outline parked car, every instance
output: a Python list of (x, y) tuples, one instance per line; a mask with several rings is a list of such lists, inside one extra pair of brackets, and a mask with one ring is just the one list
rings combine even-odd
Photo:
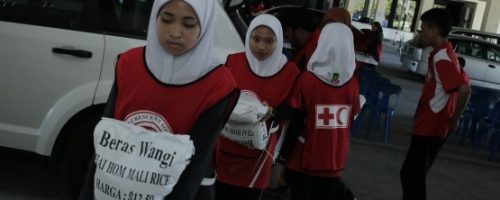
[[(111, 0), (71, 0), (33, 1), (5, 0), (0, 8), (0, 91), (2, 95), (0, 102), (0, 146), (32, 152), (51, 158), (57, 166), (60, 166), (69, 188), (76, 192), (81, 186), (88, 161), (91, 156), (92, 130), (100, 117), (114, 78), (114, 66), (118, 54), (130, 48), (145, 45), (146, 32), (152, 1), (136, 0), (115, 1)], [(219, 1), (213, 0), (217, 4), (215, 12), (215, 54), (223, 63), (228, 54), (244, 50), (243, 41)]]
[[(400, 50), (400, 57), (402, 62), (404, 66), (414, 71), (419, 61), (420, 62), (422, 58), (422, 50), (417, 43), (419, 35), (419, 31), (413, 39), (405, 43)], [(485, 40), (493, 43), (500, 44), (500, 34), (486, 32), (470, 29), (458, 27), (452, 27), (452, 29), (450, 32), (451, 35), (460, 35), (469, 37), (479, 39)]]
[(500, 45), (500, 34), (486, 32), (475, 30), (459, 27), (453, 27), (451, 31), (450, 30), (450, 34), (456, 35), (460, 35), (478, 39), (486, 40), (487, 41)]
[[(500, 39), (500, 35), (487, 33), (471, 30), (458, 28), (454, 28), (448, 38), (452, 43), (457, 56), (462, 57), (466, 60), (466, 64), (465, 71), (468, 72), (471, 78), (471, 83), (473, 86), (482, 87), (500, 90), (500, 62), (500, 46), (496, 42)], [(410, 72), (415, 73), (423, 77), (427, 73), (428, 59), (429, 54), (432, 50), (432, 47), (428, 47), (424, 49), (417, 47), (418, 34), (414, 39), (405, 44), (402, 49), (401, 56), (402, 65), (407, 68)]]

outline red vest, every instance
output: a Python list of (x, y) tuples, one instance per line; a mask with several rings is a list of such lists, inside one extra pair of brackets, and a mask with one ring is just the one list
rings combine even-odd
[(352, 125), (353, 117), (360, 112), (358, 79), (353, 78), (343, 86), (339, 87), (334, 87), (323, 82), (312, 73), (308, 71), (302, 74), (298, 81), (298, 86), (293, 103), (294, 107), (306, 113), (306, 127), (296, 143), (288, 160), (287, 167), (293, 170), (315, 176), (332, 177), (340, 176), (346, 162), (349, 146), (350, 130)]
[(118, 60), (116, 70), (117, 96), (114, 116), (117, 119), (158, 131), (166, 130), (176, 134), (190, 134), (191, 129), (201, 114), (208, 109), (213, 106), (236, 89), (235, 83), (231, 76), (230, 72), (224, 67), (218, 67), (194, 82), (183, 85), (173, 85), (165, 84), (156, 79), (146, 66), (144, 51), (144, 47), (132, 49), (122, 54)]
[[(218, 144), (217, 163), (217, 170), (218, 180), (222, 182), (239, 186), (244, 187), (266, 188), (270, 177), (273, 153), (281, 128), (275, 133), (271, 134), (266, 152), (249, 148), (231, 141), (221, 136)], [(235, 54), (229, 56), (226, 64), (235, 79), (239, 89), (252, 91), (256, 93), (261, 101), (265, 101), (270, 106), (274, 108), (288, 102), (290, 92), (300, 72), (293, 63), (289, 62), (275, 75), (268, 77), (260, 77), (252, 72), (249, 65), (244, 52)], [(284, 126), (281, 122), (280, 127)]]

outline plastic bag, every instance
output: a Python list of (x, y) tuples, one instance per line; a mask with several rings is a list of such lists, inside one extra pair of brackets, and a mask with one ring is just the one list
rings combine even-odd
[(240, 96), (236, 105), (234, 109), (229, 118), (231, 121), (243, 123), (256, 123), (260, 121), (265, 115), (268, 111), (268, 107), (262, 104), (260, 100), (254, 92), (247, 90), (241, 90)]

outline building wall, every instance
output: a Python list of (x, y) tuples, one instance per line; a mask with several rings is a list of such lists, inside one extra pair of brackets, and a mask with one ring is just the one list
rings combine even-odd
[(486, 2), (486, 7), (483, 20), (484, 19), (485, 19), (482, 24), (482, 26), (481, 30), (488, 32), (499, 33), (500, 33), (500, 11), (499, 13), (500, 5), (500, 1), (498, 0), (485, 0)]
[[(496, 33), (500, 33), (500, 0), (456, 0), (458, 1), (467, 2), (471, 2), (476, 3), (476, 8), (474, 12), (474, 17), (471, 28), (473, 29)], [(419, 11), (417, 15), (416, 26), (416, 30), (415, 31), (420, 29), (421, 21), (417, 19), (421, 16), (421, 14), (434, 7), (435, 0), (421, 0), (420, 5)], [(385, 4), (391, 3), (394, 0), (379, 0), (378, 4), (375, 19), (377, 21), (382, 21), (385, 14)], [(354, 0), (347, 0), (346, 7), (348, 11), (352, 14), (355, 8), (355, 4)], [(329, 2), (331, 0), (326, 0)]]
[(385, 8), (387, 3), (390, 3), (390, 1), (386, 0), (378, 0), (376, 10), (375, 21), (381, 22), (385, 20)]
[(477, 3), (473, 21), (472, 23), (472, 27), (470, 28), (477, 30), (483, 30), (482, 27), (483, 21), (486, 21), (485, 15), (486, 11), (486, 5), (487, 3), (483, 1), (478, 1)]

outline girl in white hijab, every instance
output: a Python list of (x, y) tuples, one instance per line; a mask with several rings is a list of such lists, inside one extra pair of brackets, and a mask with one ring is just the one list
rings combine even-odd
[(360, 111), (358, 80), (353, 75), (355, 68), (355, 56), (352, 31), (343, 23), (332, 23), (326, 25), (322, 30), (319, 38), (318, 45), (307, 65), (307, 71), (299, 77), (293, 104), (297, 110), (291, 122), (277, 162), (286, 165), (287, 182), (292, 199), (313, 199), (317, 200), (328, 199), (354, 199), (354, 196), (340, 178), (346, 162), (349, 149), (349, 137), (353, 119)]
[[(257, 96), (261, 103), (268, 106), (268, 112), (260, 115), (259, 121), (266, 122), (266, 126), (270, 135), (259, 136), (269, 138), (268, 144), (264, 150), (257, 149), (247, 142), (238, 142), (229, 140), (223, 136), (219, 139), (217, 159), (217, 176), (216, 199), (232, 199), (253, 200), (260, 199), (263, 189), (267, 188), (271, 172), (271, 168), (273, 161), (273, 153), (283, 126), (283, 123), (287, 116), (283, 114), (287, 107), (290, 92), (299, 74), (298, 68), (286, 59), (282, 52), (283, 48), (283, 36), (281, 24), (276, 17), (266, 14), (262, 14), (253, 19), (246, 34), (245, 52), (242, 52), (228, 56), (226, 64), (236, 81), (239, 88), (242, 92)], [(231, 117), (228, 123), (233, 123)]]
[[(117, 61), (115, 82), (111, 91), (103, 117), (114, 118), (155, 131), (164, 131), (176, 134), (189, 135), (195, 147), (195, 152), (173, 189), (164, 199), (187, 200), (199, 199), (209, 200), (214, 198), (215, 168), (213, 158), (217, 137), (235, 105), (239, 94), (235, 82), (227, 68), (221, 67), (213, 55), (214, 27), (214, 0), (156, 0), (153, 5), (150, 18), (146, 46), (131, 49), (121, 54)], [(85, 186), (81, 192), (80, 199), (94, 199), (94, 192), (99, 192), (94, 186), (93, 182), (96, 169), (95, 163), (91, 162)], [(150, 182), (137, 182), (138, 186), (131, 186), (139, 190)]]
[[(194, 15), (179, 15), (179, 17), (183, 17), (180, 22), (183, 26), (187, 26), (182, 30), (174, 30), (168, 33), (164, 30), (165, 24), (171, 23), (173, 17), (168, 14), (164, 14), (159, 12), (163, 5), (171, 1), (180, 1), (178, 0), (156, 0), (153, 6), (149, 22), (146, 50), (145, 54), (147, 66), (157, 79), (164, 83), (178, 85), (185, 84), (196, 80), (212, 70), (220, 64), (213, 54), (214, 32), (214, 26), (213, 22), (214, 14), (214, 6), (213, 1), (209, 0), (202, 1), (198, 0), (183, 0), (190, 5), (195, 12)], [(199, 28), (191, 27), (197, 23), (199, 23)], [(200, 19), (192, 19), (197, 16)]]

